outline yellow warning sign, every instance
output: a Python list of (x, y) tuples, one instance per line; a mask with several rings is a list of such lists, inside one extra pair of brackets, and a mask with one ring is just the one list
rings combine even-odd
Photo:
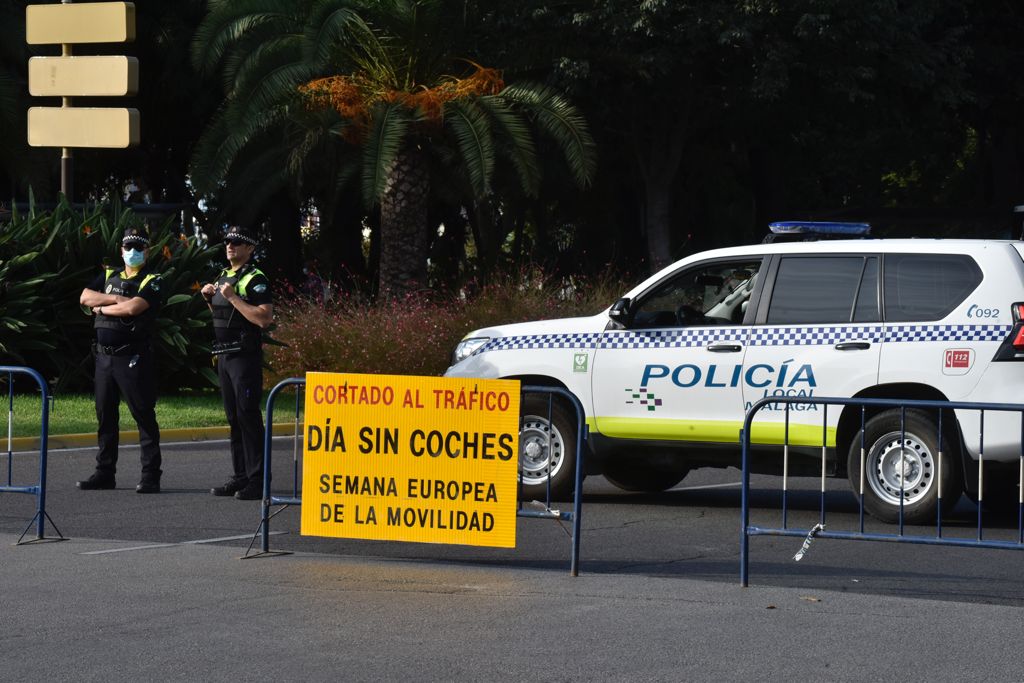
[(329, 373), (308, 373), (306, 377), (301, 533), (305, 535), (504, 547), (515, 547), (518, 443), (520, 395), (519, 381)]

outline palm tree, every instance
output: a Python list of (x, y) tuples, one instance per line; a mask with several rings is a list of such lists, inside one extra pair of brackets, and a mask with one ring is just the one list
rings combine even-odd
[(584, 187), (595, 174), (595, 147), (583, 118), (570, 102), (554, 89), (536, 84), (506, 85), (498, 71), (475, 64), (461, 50), (461, 37), (474, 27), (475, 3), (462, 0), (213, 0), (192, 45), (195, 65), (211, 71), (220, 65), (229, 94), (214, 124), (204, 133), (193, 160), (194, 180), (209, 187), (225, 179), (241, 152), (258, 140), (273, 140), (288, 151), (293, 179), (329, 185), (334, 191), (358, 180), (366, 207), (380, 206), (380, 293), (398, 297), (422, 288), (426, 283), (427, 211), (433, 182), (459, 190), (461, 195), (475, 200), (488, 197), (497, 164), (511, 165), (525, 194), (535, 195), (541, 182), (535, 132), (555, 142), (577, 184)]

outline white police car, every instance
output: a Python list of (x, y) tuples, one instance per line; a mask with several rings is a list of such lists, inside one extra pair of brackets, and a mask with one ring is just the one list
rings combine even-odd
[[(676, 485), (691, 468), (737, 466), (739, 433), (747, 407), (766, 396), (859, 397), (1017, 403), (1024, 377), (1024, 243), (1015, 241), (912, 239), (823, 239), (725, 248), (692, 255), (656, 273), (596, 316), (495, 326), (470, 332), (456, 348), (447, 376), (520, 379), (524, 383), (565, 387), (582, 402), (590, 435), (587, 474), (599, 473), (627, 490), (663, 490)], [(896, 520), (902, 492), (906, 522), (934, 520), (940, 452), (935, 414), (908, 408), (902, 440), (899, 409), (868, 410), (866, 427), (865, 506), (875, 517)], [(575, 465), (574, 412), (556, 403), (549, 426), (546, 399), (524, 400), (520, 458), (525, 497), (543, 497), (547, 476), (556, 495), (571, 493)], [(945, 416), (941, 476), (944, 508), (950, 510), (965, 488), (976, 497), (980, 421), (977, 411), (956, 411), (956, 421)], [(859, 490), (860, 407), (827, 410), (828, 467), (831, 475), (846, 475)], [(790, 407), (789, 441), (796, 455), (789, 474), (820, 473), (822, 406), (800, 405)], [(984, 462), (1016, 462), (1021, 456), (1021, 426), (1019, 414), (988, 412), (984, 419)], [(754, 445), (782, 443), (784, 409), (762, 410), (751, 432)], [(864, 224), (772, 224), (776, 233), (867, 234)], [(778, 474), (781, 464), (776, 445), (771, 458), (754, 456), (754, 470)]]

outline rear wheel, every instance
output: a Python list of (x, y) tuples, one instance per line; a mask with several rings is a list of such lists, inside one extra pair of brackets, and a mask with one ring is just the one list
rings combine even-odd
[[(905, 423), (901, 428), (900, 410), (888, 410), (870, 419), (865, 426), (864, 508), (873, 516), (887, 522), (898, 522), (902, 497), (904, 521), (909, 524), (925, 524), (935, 521), (940, 485), (944, 511), (951, 511), (962, 494), (958, 441), (947, 433), (942, 440), (941, 482), (939, 479), (939, 444), (937, 424), (928, 414), (910, 409), (905, 412)], [(861, 436), (858, 432), (851, 445), (848, 458), (849, 480), (855, 494), (859, 496)]]
[(549, 418), (549, 401), (547, 397), (529, 396), (522, 403), (519, 442), (520, 453), (519, 460), (520, 497), (524, 500), (546, 500), (549, 480), (552, 500), (562, 500), (572, 496), (576, 466), (576, 428), (575, 419), (571, 418), (568, 411), (555, 400), (551, 401)]

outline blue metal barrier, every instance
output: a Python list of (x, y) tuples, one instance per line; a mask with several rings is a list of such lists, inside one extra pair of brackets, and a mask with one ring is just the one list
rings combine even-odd
[[(266, 431), (264, 447), (264, 477), (260, 524), (243, 559), (274, 555), (290, 554), (286, 551), (271, 551), (269, 547), (270, 520), (289, 506), (301, 506), (298, 476), (298, 443), (301, 436), (300, 423), (299, 392), (296, 397), (295, 436), (292, 496), (273, 496), (270, 489), (272, 458), (272, 436), (270, 427), (273, 423), (273, 412), (277, 394), (288, 386), (305, 386), (305, 378), (290, 378), (281, 381), (269, 392), (266, 407)], [(572, 513), (551, 508), (550, 474), (547, 487), (548, 493), (543, 510), (526, 510), (519, 501), (517, 512), (517, 517), (550, 519), (572, 522), (570, 571), (572, 576), (578, 576), (579, 552), (581, 529), (581, 505), (585, 444), (587, 435), (585, 413), (578, 399), (565, 389), (545, 386), (521, 386), (521, 394), (548, 394), (548, 421), (550, 425), (554, 397), (559, 396), (571, 403), (576, 413), (576, 464), (573, 508)], [(254, 554), (249, 554), (257, 537), (261, 537), (261, 550)], [(270, 508), (281, 506), (271, 514)]]
[[(7, 373), (9, 406), (8, 425), (7, 480), (5, 485), (0, 485), (0, 493), (23, 493), (37, 496), (37, 511), (18, 539), (17, 544), (21, 545), (24, 537), (35, 521), (37, 527), (36, 538), (25, 543), (40, 541), (60, 541), (65, 540), (45, 510), (47, 465), (48, 421), (49, 394), (46, 382), (36, 370), (30, 368), (17, 366), (0, 366), (0, 373)], [(14, 485), (13, 480), (13, 406), (14, 378), (16, 374), (27, 375), (33, 378), (39, 387), (41, 394), (41, 427), (38, 483), (32, 485)], [(45, 537), (45, 523), (48, 519), (59, 537)]]
[[(778, 397), (772, 396), (756, 401), (747, 412), (740, 435), (742, 456), (740, 579), (743, 587), (748, 586), (749, 570), (749, 537), (761, 535), (798, 537), (806, 538), (804, 551), (811, 538), (825, 538), (1000, 549), (1024, 550), (1024, 488), (1018, 493), (1018, 518), (1017, 541), (984, 540), (983, 536), (984, 446), (984, 412), (1015, 412), (1021, 415), (1021, 446), (1019, 480), (1024, 483), (1024, 405), (921, 400), (857, 399), (814, 397)], [(864, 518), (865, 418), (868, 407), (900, 408), (900, 431), (905, 432), (906, 410), (915, 408), (937, 410), (939, 454), (936, 481), (938, 488), (938, 508), (936, 514), (936, 532), (935, 536), (907, 535), (904, 531), (904, 497), (901, 483), (897, 534), (865, 533)], [(977, 535), (975, 539), (944, 537), (942, 527), (943, 513), (941, 491), (942, 471), (943, 413), (954, 409), (979, 411), (979, 439)], [(828, 406), (860, 406), (860, 448), (859, 527), (858, 531), (826, 531), (825, 492)], [(822, 416), (821, 488), (819, 523), (810, 528), (793, 528), (788, 525), (788, 459), (790, 406), (795, 404), (824, 406)], [(772, 528), (750, 525), (750, 470), (751, 428), (755, 415), (767, 405), (779, 406), (785, 404), (785, 433), (783, 448), (782, 528)]]

